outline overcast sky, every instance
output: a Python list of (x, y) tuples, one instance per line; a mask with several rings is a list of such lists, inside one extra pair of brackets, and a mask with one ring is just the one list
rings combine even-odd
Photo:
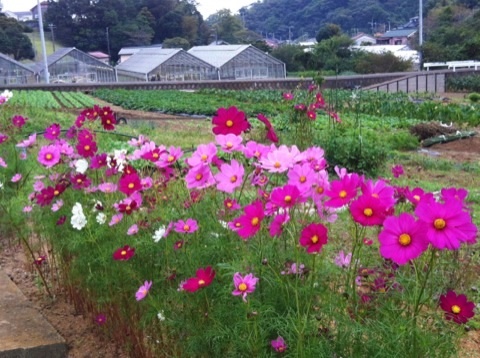
[[(205, 19), (210, 15), (214, 13), (219, 10), (226, 8), (230, 9), (232, 13), (236, 13), (241, 7), (248, 5), (255, 2), (257, 0), (228, 0), (224, 1), (218, 0), (197, 0), (198, 4), (198, 9), (202, 14)], [(3, 4), (3, 9), (16, 12), (17, 11), (28, 11), (37, 4), (37, 0), (0, 0)]]

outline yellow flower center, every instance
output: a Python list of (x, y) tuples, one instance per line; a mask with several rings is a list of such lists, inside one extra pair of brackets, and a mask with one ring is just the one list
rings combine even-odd
[(110, 120), (106, 120), (106, 123), (109, 124), (112, 122)]
[(230, 208), (233, 206), (233, 203), (229, 202), (227, 202), (226, 205), (229, 209)]
[(365, 216), (370, 217), (373, 215), (373, 210), (370, 208), (365, 208), (363, 212)]
[(312, 243), (314, 243), (314, 244), (318, 242), (319, 240), (318, 236), (316, 235), (314, 235), (311, 239)]
[(233, 121), (231, 120), (227, 120), (226, 123), (227, 128), (228, 127), (232, 127), (233, 125)]
[(129, 189), (133, 189), (135, 185), (133, 184), (135, 183), (129, 183), (128, 186)]
[(254, 154), (254, 156), (258, 158), (260, 156), (260, 152), (256, 151)]
[(461, 312), (461, 308), (457, 305), (453, 305), (451, 309), (451, 311), (455, 314), (459, 314)]
[(414, 195), (413, 197), (416, 201), (420, 201), (420, 196), (418, 195)]
[(49, 153), (45, 155), (45, 159), (50, 160), (53, 158), (52, 154)]
[(445, 228), (446, 224), (445, 220), (444, 220), (440, 218), (434, 221), (434, 226), (437, 230), (441, 230)]
[(286, 196), (285, 196), (284, 200), (286, 203), (290, 203), (292, 201), (292, 197), (288, 195)]
[(371, 197), (377, 198), (378, 200), (379, 196), (377, 193), (375, 193), (371, 195), (373, 196)]
[(404, 233), (399, 236), (399, 243), (403, 246), (408, 246), (411, 242), (411, 236), (408, 234)]
[(274, 165), (274, 167), (278, 169), (279, 168), (281, 167), (281, 163), (279, 162), (275, 162)]
[(226, 148), (230, 149), (231, 147), (232, 149), (233, 145), (231, 142), (227, 142), (226, 144)]
[(258, 217), (254, 217), (251, 221), (251, 224), (254, 226), (258, 225), (259, 221), (259, 218)]
[(316, 188), (318, 189), (316, 190), (318, 194), (322, 194), (324, 192), (324, 188), (320, 186)]
[(202, 161), (206, 161), (208, 157), (206, 156), (208, 155), (205, 154), (201, 155), (201, 159)]
[(299, 179), (300, 182), (303, 183), (306, 181), (306, 177), (305, 176), (301, 176)]
[(205, 285), (205, 281), (201, 279), (198, 281), (198, 285), (201, 286)]
[(158, 153), (154, 152), (156, 153), (153, 153), (153, 158), (158, 158), (159, 157)]
[(128, 204), (125, 209), (127, 211), (131, 211), (132, 210), (130, 206)]
[(241, 283), (240, 285), (239, 283), (238, 289), (243, 292), (244, 291), (246, 291), (248, 287), (247, 286), (245, 283)]
[(52, 131), (51, 135), (52, 133), (52, 135), (56, 135), (56, 131)]
[(189, 225), (184, 225), (183, 230), (185, 231), (189, 231), (190, 229)]
[(125, 256), (127, 252), (124, 250), (122, 250), (121, 253), (122, 256)]
[(54, 191), (54, 196), (56, 196), (60, 194), (61, 193), (57, 190)]
[(80, 184), (81, 182), (82, 184), (82, 179), (79, 178), (75, 181)]
[(84, 148), (87, 152), (88, 151), (90, 150), (90, 146), (89, 145), (85, 145)]
[(347, 192), (345, 190), (341, 190), (339, 193), (339, 197), (343, 199), (344, 198), (347, 196)]
[(233, 175), (230, 179), (231, 182), (234, 183), (237, 181), (237, 176), (235, 175)]
[(175, 156), (169, 155), (167, 159), (168, 162), (173, 162), (175, 158), (173, 157)]
[(199, 173), (199, 174), (196, 175), (195, 178), (197, 181), (201, 180), (203, 177), (203, 175)]

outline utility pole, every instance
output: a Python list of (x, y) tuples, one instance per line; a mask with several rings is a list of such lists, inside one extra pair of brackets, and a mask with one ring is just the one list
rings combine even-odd
[(371, 22), (369, 22), (367, 23), (371, 25), (371, 29), (373, 35), (374, 34), (374, 30), (377, 24), (378, 23), (374, 22), (373, 17)]
[(423, 0), (419, 0), (419, 71), (423, 70), (422, 69), (423, 57), (422, 51), (423, 41)]
[(110, 28), (106, 27), (106, 33), (107, 47), (109, 58), (109, 62), (110, 64), (111, 57), (110, 44), (109, 33), (109, 29)]
[(288, 26), (288, 36), (289, 44), (291, 43), (291, 39), (292, 35), (291, 28), (292, 30), (293, 26)]
[(46, 50), (44, 33), (43, 24), (43, 16), (41, 7), (40, 2), (40, 0), (37, 0), (37, 5), (38, 17), (40, 36), (43, 54), (44, 69), (44, 73), (45, 79), (46, 84), (49, 84), (49, 76), (47, 58)]
[(54, 53), (55, 51), (55, 44), (54, 29), (57, 27), (52, 23), (51, 23), (47, 26), (50, 28), (52, 40), (53, 50)]

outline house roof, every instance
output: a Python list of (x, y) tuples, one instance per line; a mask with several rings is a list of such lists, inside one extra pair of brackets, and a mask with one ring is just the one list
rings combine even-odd
[(260, 55), (262, 59), (268, 58), (272, 62), (279, 64), (283, 64), (283, 62), (267, 54), (251, 45), (225, 45), (221, 46), (199, 46), (193, 47), (187, 52), (212, 65), (218, 68), (220, 68), (241, 54), (246, 53), (252, 54), (252, 58), (260, 59)]
[(0, 53), (0, 59), (10, 62), (20, 67), (25, 70), (33, 73), (34, 71), (33, 69), (19, 62), (8, 56), (4, 54)]
[(352, 41), (353, 39), (354, 41), (364, 37), (366, 37), (370, 39), (375, 40), (375, 38), (373, 36), (366, 34), (362, 32), (361, 32), (356, 35), (351, 37)]
[(381, 37), (382, 38), (386, 38), (405, 37), (409, 37), (418, 31), (415, 29), (401, 29), (399, 30), (393, 30), (385, 32)]
[(373, 45), (369, 46), (351, 46), (350, 48), (354, 50), (356, 49), (378, 54), (389, 52), (395, 53), (399, 51), (411, 50), (409, 46), (407, 45)]
[(100, 58), (104, 59), (105, 58), (109, 58), (109, 55), (104, 53), (100, 51), (94, 51), (92, 52), (88, 52), (88, 54), (96, 58)]
[(177, 65), (207, 67), (212, 68), (213, 66), (181, 49), (146, 48), (134, 54), (126, 60), (116, 66), (117, 71), (122, 71), (143, 74), (148, 74), (152, 72), (157, 68), (171, 59), (173, 64)]

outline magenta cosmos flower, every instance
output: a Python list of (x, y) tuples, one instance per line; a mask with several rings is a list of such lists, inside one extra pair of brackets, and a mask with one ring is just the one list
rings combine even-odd
[(394, 178), (398, 178), (402, 175), (404, 174), (404, 170), (402, 165), (396, 165), (391, 168), (392, 175), (393, 173)]
[(429, 243), (426, 237), (424, 227), (418, 223), (412, 215), (407, 213), (402, 213), (399, 217), (391, 216), (386, 219), (383, 224), (383, 228), (378, 237), (380, 244), (380, 253), (384, 258), (389, 259), (398, 264), (403, 265), (412, 260), (420, 256), (423, 252), (427, 250)]
[(215, 135), (224, 134), (232, 134), (239, 135), (244, 132), (250, 128), (250, 124), (247, 119), (244, 112), (240, 111), (234, 106), (227, 109), (223, 108), (218, 108), (217, 115), (212, 118), (212, 123), (214, 126), (212, 130)]
[(379, 199), (373, 196), (369, 195), (363, 195), (351, 203), (350, 207), (350, 211), (354, 221), (364, 226), (374, 226), (382, 224), (386, 216), (386, 209), (387, 209)]
[(119, 181), (118, 186), (118, 190), (127, 195), (128, 196), (142, 189), (141, 180), (137, 173), (132, 173), (134, 174), (130, 174), (122, 175), (122, 176)]
[(260, 278), (256, 278), (252, 273), (243, 276), (238, 272), (234, 274), (233, 279), (235, 290), (231, 293), (235, 296), (242, 295), (243, 301), (247, 302), (246, 298), (247, 294), (254, 292), (256, 288), (256, 284)]
[(85, 140), (83, 141), (79, 141), (79, 142), (76, 147), (77, 151), (79, 155), (85, 158), (92, 157), (95, 155), (98, 149), (95, 141)]
[(38, 156), (37, 158), (39, 163), (40, 163), (47, 168), (50, 168), (54, 166), (60, 162), (61, 156), (59, 147), (55, 145), (50, 145), (46, 146), (43, 146), (39, 151)]
[(283, 337), (279, 336), (278, 336), (276, 340), (272, 340), (271, 343), (271, 345), (275, 352), (282, 353), (288, 348), (288, 347)]
[(338, 208), (343, 206), (347, 204), (356, 197), (358, 188), (361, 181), (360, 177), (356, 173), (344, 176), (339, 180), (332, 181), (331, 184), (330, 189), (326, 190), (326, 195), (331, 198), (323, 204), (328, 207)]
[(52, 140), (50, 141), (56, 140), (59, 136), (61, 132), (61, 128), (59, 124), (57, 123), (55, 123), (45, 129), (44, 136), (47, 140)]
[(286, 185), (283, 187), (278, 187), (273, 189), (270, 195), (270, 200), (275, 206), (283, 208), (291, 208), (300, 201), (300, 192), (296, 185)]
[(184, 282), (181, 288), (189, 292), (195, 292), (201, 288), (209, 286), (212, 282), (215, 276), (215, 270), (213, 270), (211, 266), (204, 268), (206, 269), (201, 268), (196, 271), (196, 276), (188, 279)]
[(459, 248), (462, 242), (471, 243), (476, 243), (477, 227), (473, 224), (470, 216), (467, 212), (463, 210), (463, 206), (461, 202), (457, 200), (449, 200), (445, 203), (427, 202), (420, 201), (415, 210), (415, 213), (424, 227), (428, 239), (433, 246), (441, 250), (444, 249), (455, 250)]
[(319, 253), (324, 245), (328, 242), (328, 229), (324, 225), (320, 224), (312, 223), (304, 228), (301, 233), (300, 239), (299, 241), (301, 245), (307, 248), (307, 253)]
[(145, 281), (143, 285), (139, 288), (135, 295), (137, 301), (143, 300), (148, 294), (149, 291), (152, 285), (152, 281)]
[(134, 256), (136, 250), (128, 245), (125, 245), (125, 246), (116, 250), (113, 254), (113, 259), (115, 260), (119, 260), (126, 261), (130, 259)]
[(214, 178), (217, 182), (217, 190), (229, 193), (234, 193), (235, 189), (241, 186), (243, 182), (244, 168), (242, 165), (235, 160), (232, 160), (230, 164), (224, 163), (220, 168), (220, 172), (216, 174)]
[(174, 223), (174, 230), (179, 233), (193, 233), (198, 230), (198, 225), (196, 220), (190, 218), (185, 221), (181, 220), (179, 220)]
[(22, 128), (25, 124), (28, 119), (28, 118), (20, 116), (21, 115), (14, 115), (16, 116), (12, 117), (12, 122), (13, 126), (17, 127), (18, 128)]
[(474, 312), (475, 304), (467, 300), (467, 297), (463, 294), (458, 295), (453, 291), (449, 290), (445, 295), (440, 295), (440, 306), (445, 312), (445, 318), (448, 320), (452, 320), (458, 324), (463, 324), (465, 323), (474, 316)]
[(255, 235), (260, 229), (262, 221), (265, 215), (264, 211), (263, 206), (260, 200), (257, 200), (252, 203), (244, 208), (244, 214), (236, 220), (240, 227), (237, 232), (242, 239), (247, 239)]

